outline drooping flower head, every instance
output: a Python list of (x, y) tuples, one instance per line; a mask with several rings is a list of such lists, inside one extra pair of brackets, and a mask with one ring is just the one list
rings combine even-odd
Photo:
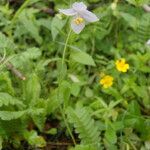
[(106, 75), (99, 81), (100, 83), (103, 87), (104, 88), (108, 88), (112, 86), (113, 84), (114, 77), (113, 79), (113, 77), (109, 75)]
[(74, 32), (78, 34), (84, 29), (86, 23), (95, 22), (99, 20), (97, 16), (91, 12), (87, 10), (87, 6), (82, 2), (75, 2), (74, 4), (73, 2), (72, 8), (68, 9), (59, 9), (59, 12), (64, 14), (68, 16), (73, 16), (73, 20), (71, 22), (71, 27)]
[(115, 62), (117, 70), (121, 72), (125, 72), (123, 73), (127, 72), (128, 68), (129, 70), (129, 64), (127, 64), (125, 59), (123, 58), (121, 59), (116, 61), (116, 64)]

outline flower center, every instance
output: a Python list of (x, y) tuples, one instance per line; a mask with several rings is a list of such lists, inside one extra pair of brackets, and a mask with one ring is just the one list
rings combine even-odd
[(79, 17), (75, 19), (74, 18), (74, 23), (78, 25), (79, 25), (84, 22), (84, 19), (80, 17)]

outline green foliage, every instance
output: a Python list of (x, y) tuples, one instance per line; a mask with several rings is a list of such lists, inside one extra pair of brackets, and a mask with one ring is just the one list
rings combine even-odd
[(24, 106), (22, 102), (8, 94), (9, 93), (5, 93), (1, 92), (0, 95), (0, 106), (1, 108), (4, 104), (5, 106), (12, 105), (16, 105), (21, 107)]
[(68, 149), (71, 150), (95, 150), (97, 149), (92, 146), (86, 145), (80, 145), (82, 144), (78, 145), (74, 148)]
[(42, 147), (40, 148), (45, 147), (46, 143), (43, 137), (39, 136), (38, 136), (36, 131), (32, 130), (33, 131), (28, 132), (30, 131), (25, 131), (24, 134), (25, 139), (29, 142), (29, 144), (35, 147)]
[(99, 144), (100, 140), (99, 135), (100, 134), (98, 130), (98, 126), (96, 126), (95, 121), (91, 118), (90, 113), (90, 111), (85, 106), (85, 108), (79, 105), (78, 104), (75, 110), (73, 110), (70, 106), (67, 110), (67, 115), (69, 119), (70, 122), (73, 123), (73, 124), (75, 128), (76, 133), (80, 134), (79, 135), (80, 140), (81, 138), (81, 143), (87, 145), (92, 145), (90, 146), (96, 149), (99, 149)]
[(149, 0), (125, 0), (128, 2), (136, 6), (142, 6), (144, 4), (149, 2)]
[[(150, 0), (109, 0), (105, 1), (93, 0), (83, 0), (87, 7), (92, 11), (101, 19), (97, 22), (87, 24), (83, 31), (78, 35), (72, 32), (66, 42), (67, 36), (70, 29), (70, 22), (73, 18), (64, 16), (58, 12), (59, 9), (68, 8), (75, 0), (70, 1), (60, 0), (51, 1), (35, 0), (23, 0), (19, 1), (15, 0), (1, 0), (0, 3), (0, 100), (0, 148), (5, 150), (10, 149), (35, 149), (44, 148), (49, 149), (49, 145), (53, 144), (72, 143), (65, 149), (76, 150), (99, 150), (103, 149), (114, 150), (136, 149), (141, 150), (146, 150), (150, 149), (149, 143), (150, 137), (150, 46), (146, 44), (150, 37), (150, 14), (143, 9), (143, 5), (148, 5)], [(124, 73), (117, 70), (115, 61), (121, 58), (125, 58), (127, 64), (129, 64), (129, 69)], [(111, 87), (105, 89), (99, 82), (105, 75), (109, 75), (113, 77), (113, 83)], [(19, 79), (22, 74), (24, 80)]]
[(91, 56), (90, 57), (87, 53), (80, 51), (75, 51), (71, 53), (71, 59), (73, 59), (73, 60), (82, 64), (87, 65), (95, 66), (95, 63)]
[(29, 10), (24, 9), (19, 15), (19, 20), (23, 26), (26, 31), (26, 33), (24, 30), (24, 34), (28, 33), (40, 44), (42, 41), (42, 39), (39, 34), (39, 30), (38, 25), (34, 16), (35, 12), (36, 13), (38, 12), (34, 9), (27, 9)]
[(62, 29), (66, 23), (66, 20), (62, 20), (57, 17), (59, 16), (55, 16), (52, 20), (51, 23), (51, 27), (50, 31), (51, 29), (52, 39), (55, 40), (57, 36)]

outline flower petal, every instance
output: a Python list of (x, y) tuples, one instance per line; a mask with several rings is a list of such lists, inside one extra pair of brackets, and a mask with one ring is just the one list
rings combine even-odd
[(59, 12), (64, 14), (68, 16), (72, 16), (77, 14), (77, 12), (73, 9), (59, 9)]
[(87, 6), (82, 2), (75, 2), (72, 6), (73, 9), (78, 12), (79, 11), (86, 10), (87, 8)]
[(83, 30), (85, 26), (85, 22), (81, 22), (83, 23), (77, 25), (74, 21), (75, 20), (72, 20), (71, 25), (72, 30), (77, 34), (78, 34)]
[(150, 45), (150, 38), (146, 43), (149, 47)]
[(82, 17), (88, 22), (94, 22), (99, 21), (99, 18), (93, 13), (87, 10), (85, 10), (79, 13), (81, 17)]

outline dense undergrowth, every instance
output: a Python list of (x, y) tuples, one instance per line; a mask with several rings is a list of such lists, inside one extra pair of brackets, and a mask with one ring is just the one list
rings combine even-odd
[(86, 0), (82, 1), (88, 6), (88, 9), (95, 13), (100, 20), (94, 23), (88, 24), (80, 34), (75, 34), (72, 30), (69, 35), (70, 25), (70, 17), (60, 14), (57, 10), (68, 8), (76, 1), (72, 0), (69, 1), (65, 0), (0, 0), (0, 149), (8, 150), (23, 149), (50, 149), (89, 150), (150, 150), (150, 46), (146, 43), (150, 38), (150, 13), (144, 10), (143, 5), (148, 4), (148, 0)]

